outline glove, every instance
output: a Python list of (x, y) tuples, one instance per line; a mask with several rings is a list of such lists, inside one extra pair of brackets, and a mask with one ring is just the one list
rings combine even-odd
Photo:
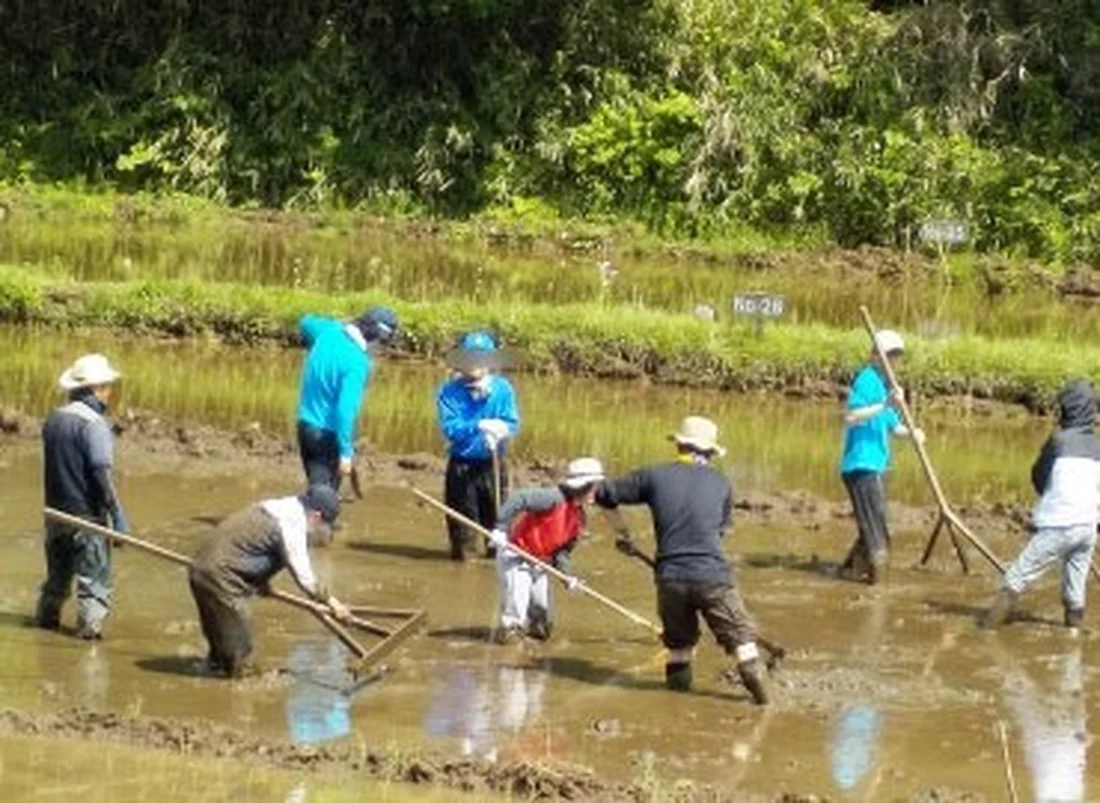
[(633, 556), (637, 549), (630, 535), (624, 534), (619, 534), (615, 540), (615, 548), (622, 553), (628, 556)]
[(479, 429), (491, 443), (504, 441), (510, 437), (510, 430), (507, 422), (500, 419), (482, 419), (478, 424)]
[(351, 617), (350, 610), (334, 597), (327, 598), (326, 604), (335, 619), (341, 622), (347, 622)]
[(571, 593), (577, 593), (583, 586), (582, 580), (572, 575), (568, 575), (564, 581), (565, 588)]
[(895, 404), (902, 405), (905, 401), (905, 395), (904, 390), (900, 387), (895, 387), (890, 394), (892, 400)]
[(496, 528), (489, 533), (488, 539), (491, 544), (499, 550), (507, 547), (508, 543), (508, 533), (502, 529)]
[(342, 457), (339, 462), (339, 466), (338, 470), (341, 477), (346, 477), (351, 475), (353, 467), (353, 462), (351, 458), (347, 457)]
[(911, 436), (914, 441), (920, 444), (924, 443), (926, 439), (923, 429), (916, 427), (911, 432)]

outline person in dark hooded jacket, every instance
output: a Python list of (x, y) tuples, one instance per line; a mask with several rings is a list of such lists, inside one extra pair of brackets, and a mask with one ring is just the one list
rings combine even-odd
[(1067, 383), (1058, 396), (1060, 414), (1059, 427), (1047, 440), (1032, 468), (1032, 483), (1040, 498), (1032, 513), (1033, 535), (1023, 551), (1005, 572), (1002, 589), (982, 622), (987, 627), (997, 627), (1008, 620), (1020, 594), (1036, 582), (1045, 570), (1056, 561), (1062, 561), (1062, 597), (1066, 627), (1076, 627), (1082, 622), (1086, 599), (1086, 582), (1095, 544), (1100, 498), (1100, 442), (1095, 435), (1096, 397), (1092, 384), (1084, 379)]

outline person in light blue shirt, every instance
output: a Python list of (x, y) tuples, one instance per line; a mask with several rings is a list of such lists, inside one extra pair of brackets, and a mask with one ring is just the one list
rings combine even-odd
[[(495, 526), (498, 517), (497, 500), (507, 496), (508, 480), (504, 457), (507, 442), (516, 436), (519, 426), (519, 415), (514, 388), (499, 372), (503, 366), (503, 356), (494, 338), (486, 332), (474, 331), (465, 334), (460, 340), (459, 346), (447, 356), (453, 371), (452, 377), (441, 386), (437, 396), (437, 412), (440, 429), (448, 444), (449, 457), (446, 471), (444, 495), (447, 505), (490, 530)], [(452, 520), (447, 520), (452, 559), (462, 561), (472, 538), (466, 527)], [(484, 550), (487, 557), (494, 557), (492, 546), (487, 543)]]
[[(852, 503), (859, 533), (842, 566), (841, 573), (846, 579), (861, 580), (874, 584), (883, 579), (888, 561), (890, 541), (886, 518), (886, 500), (883, 476), (890, 463), (890, 435), (910, 436), (923, 441), (924, 433), (918, 428), (910, 432), (901, 420), (893, 404), (902, 397), (900, 389), (890, 392), (887, 387), (884, 370), (878, 355), (878, 349), (872, 349), (869, 361), (856, 376), (850, 388), (846, 407), (844, 450), (841, 465), (841, 475)], [(876, 344), (893, 364), (904, 353), (904, 341), (898, 333), (883, 329), (875, 335)]]
[(372, 370), (371, 349), (376, 345), (389, 343), (398, 331), (398, 318), (392, 309), (373, 305), (353, 322), (348, 323), (317, 315), (305, 315), (299, 323), (300, 336), (308, 351), (303, 369), (297, 414), (299, 450), (309, 485), (324, 484), (338, 491), (342, 478), (352, 474), (356, 426)]

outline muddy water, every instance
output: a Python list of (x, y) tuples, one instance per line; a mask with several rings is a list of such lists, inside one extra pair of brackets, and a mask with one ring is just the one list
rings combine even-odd
[[(616, 471), (666, 455), (666, 435), (683, 414), (711, 415), (721, 425), (738, 489), (771, 493), (800, 490), (837, 500), (844, 494), (836, 473), (841, 443), (840, 406), (835, 402), (785, 399), (761, 394), (743, 395), (624, 382), (519, 375), (514, 378), (525, 421), (513, 454), (522, 458), (590, 453), (601, 456)], [(56, 402), (55, 379), (76, 354), (98, 349), (110, 355), (126, 374), (118, 411), (131, 407), (153, 412), (172, 422), (213, 424), (236, 432), (256, 423), (265, 431), (291, 437), (302, 352), (292, 350), (227, 348), (211, 344), (128, 340), (107, 332), (83, 336), (0, 327), (0, 336), (7, 347), (0, 356), (0, 404), (41, 416)], [(959, 407), (925, 410), (917, 399), (913, 407), (930, 436), (929, 446), (947, 492), (956, 500), (993, 502), (1030, 499), (1026, 472), (1050, 424), (1012, 410), (985, 415)], [(435, 418), (434, 395), (444, 375), (441, 367), (382, 361), (375, 374), (366, 406), (364, 432), (371, 447), (388, 453), (442, 452)], [(890, 493), (896, 499), (919, 503), (931, 501), (917, 461), (904, 443), (900, 443)]]
[[(988, 297), (976, 286), (955, 286), (898, 271), (886, 282), (873, 277), (879, 266), (874, 256), (861, 257), (862, 270), (814, 274), (820, 260), (808, 255), (798, 270), (771, 270), (687, 262), (668, 257), (641, 259), (585, 251), (573, 256), (557, 254), (537, 256), (468, 243), (447, 243), (433, 238), (411, 239), (375, 230), (319, 230), (237, 221), (210, 227), (59, 225), (14, 218), (0, 225), (0, 261), (34, 266), (82, 280), (161, 278), (248, 282), (342, 290), (383, 289), (405, 298), (432, 299), (457, 295), (486, 302), (513, 299), (554, 302), (601, 299), (689, 311), (699, 304), (712, 305), (724, 316), (735, 293), (760, 290), (784, 294), (790, 320), (851, 327), (858, 319), (858, 305), (865, 304), (876, 310), (880, 320), (929, 335), (947, 335), (964, 330), (1006, 336), (1090, 337), (1100, 334), (1100, 319), (1081, 305), (1065, 302), (1047, 289), (1026, 289)], [(607, 269), (616, 272), (608, 282)]]
[[(116, 551), (117, 602), (105, 641), (91, 646), (25, 626), (43, 565), (37, 519), (39, 462), (32, 442), (6, 447), (0, 513), (5, 528), (0, 573), (0, 705), (43, 711), (78, 703), (125, 713), (215, 720), (254, 735), (317, 744), (335, 740), (506, 760), (556, 760), (583, 763), (612, 778), (639, 780), (689, 778), (742, 792), (813, 791), (842, 800), (901, 800), (932, 787), (1005, 800), (998, 722), (1006, 723), (1013, 767), (1026, 799), (1092, 799), (1100, 788), (1098, 772), (1088, 764), (1090, 721), (1097, 711), (1097, 642), (1043, 622), (1015, 625), (998, 635), (978, 634), (970, 617), (996, 585), (984, 568), (965, 578), (942, 556), (932, 571), (910, 571), (927, 530), (899, 527), (891, 585), (877, 593), (829, 576), (850, 535), (848, 522), (825, 519), (808, 528), (782, 518), (742, 520), (731, 538), (743, 590), (764, 631), (791, 648), (791, 656), (774, 677), (777, 702), (765, 712), (748, 706), (741, 691), (718, 678), (727, 663), (706, 638), (698, 655), (696, 693), (684, 696), (662, 690), (662, 654), (647, 632), (586, 599), (556, 591), (557, 630), (553, 642), (541, 648), (496, 647), (483, 641), (497, 604), (494, 568), (483, 561), (458, 566), (446, 559), (441, 521), (398, 487), (372, 486), (365, 502), (347, 507), (347, 528), (336, 545), (313, 556), (318, 570), (344, 598), (381, 605), (423, 605), (429, 612), (430, 630), (389, 659), (390, 675), (360, 688), (346, 672), (340, 648), (306, 616), (261, 599), (253, 607), (258, 656), (264, 668), (285, 670), (258, 680), (226, 684), (193, 673), (204, 648), (181, 571), (131, 550)], [(165, 545), (188, 553), (207, 529), (200, 517), (220, 516), (256, 498), (293, 489), (298, 480), (292, 457), (255, 474), (228, 460), (182, 469), (188, 458), (147, 455), (133, 442), (122, 446), (124, 493), (135, 530)], [(654, 593), (646, 571), (617, 554), (597, 522), (595, 535), (575, 553), (576, 570), (594, 586), (650, 616)], [(1060, 613), (1056, 588), (1049, 580), (1026, 601), (1030, 612), (1049, 619)], [(1019, 546), (1002, 535), (992, 545), (1003, 556)]]

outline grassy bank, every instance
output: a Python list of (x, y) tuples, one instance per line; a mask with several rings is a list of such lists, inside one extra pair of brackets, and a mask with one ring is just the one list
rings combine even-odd
[[(599, 376), (634, 377), (731, 389), (753, 388), (812, 393), (832, 392), (834, 382), (844, 382), (867, 351), (867, 335), (858, 328), (844, 329), (812, 325), (768, 325), (759, 336), (746, 324), (716, 324), (689, 316), (635, 307), (587, 303), (560, 305), (517, 303), (484, 306), (461, 300), (419, 303), (372, 294), (328, 294), (303, 289), (181, 282), (108, 282), (78, 283), (50, 278), (15, 267), (0, 267), (0, 321), (64, 327), (118, 327), (134, 332), (173, 337), (211, 336), (234, 342), (293, 344), (297, 319), (308, 311), (350, 317), (372, 302), (387, 302), (399, 309), (406, 331), (404, 349), (413, 354), (438, 358), (461, 331), (475, 326), (492, 328), (517, 350), (525, 367)], [(967, 335), (938, 339), (909, 336), (911, 355), (905, 366), (906, 380), (914, 389), (931, 395), (966, 394), (1038, 407), (1066, 377), (1100, 374), (1100, 348), (1092, 345), (1029, 339), (989, 339)]]

